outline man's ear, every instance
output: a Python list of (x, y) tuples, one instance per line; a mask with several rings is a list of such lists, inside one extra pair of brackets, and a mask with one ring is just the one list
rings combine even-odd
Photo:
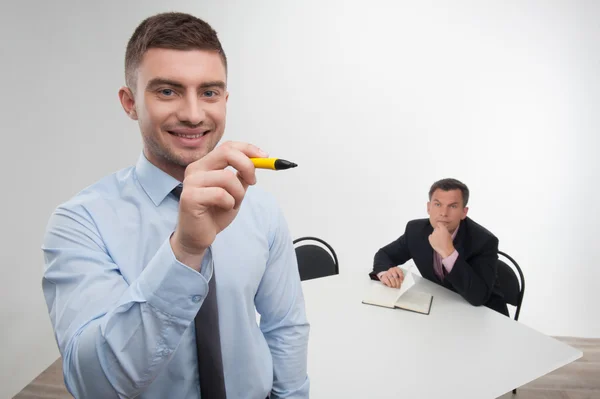
[(130, 88), (124, 86), (120, 88), (118, 93), (121, 104), (127, 115), (133, 120), (137, 120), (138, 118), (136, 109), (135, 104), (135, 99), (133, 94)]
[(467, 216), (467, 214), (469, 209), (468, 207), (464, 207), (463, 210), (463, 214), (461, 218), (461, 220), (464, 220)]
[(430, 215), (430, 210), (431, 202), (427, 202), (427, 214)]

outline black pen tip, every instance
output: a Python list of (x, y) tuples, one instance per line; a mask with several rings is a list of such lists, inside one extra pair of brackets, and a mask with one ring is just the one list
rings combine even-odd
[(278, 170), (283, 170), (297, 167), (298, 165), (295, 163), (282, 159), (277, 159), (275, 162), (275, 169)]

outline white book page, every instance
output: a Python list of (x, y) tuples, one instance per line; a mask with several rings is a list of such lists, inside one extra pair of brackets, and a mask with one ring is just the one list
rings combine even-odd
[(412, 289), (414, 290), (409, 290), (404, 294), (396, 301), (395, 306), (403, 309), (410, 310), (421, 313), (428, 314), (430, 310), (430, 307), (432, 299), (432, 295), (427, 293), (416, 290)]

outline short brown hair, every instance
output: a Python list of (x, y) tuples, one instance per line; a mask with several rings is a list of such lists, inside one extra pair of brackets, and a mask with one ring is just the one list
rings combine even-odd
[(431, 187), (429, 191), (429, 200), (431, 200), (433, 194), (437, 189), (441, 189), (443, 191), (460, 190), (462, 194), (463, 203), (463, 207), (466, 207), (469, 199), (469, 190), (467, 186), (463, 183), (458, 180), (451, 178), (446, 178), (435, 182)]
[(216, 32), (209, 24), (202, 20), (189, 14), (174, 12), (167, 12), (154, 15), (143, 20), (135, 30), (127, 45), (125, 59), (125, 74), (126, 84), (131, 90), (135, 90), (136, 72), (146, 51), (152, 48), (160, 48), (180, 50), (190, 50), (194, 49), (216, 51), (220, 56), (227, 71), (227, 60)]

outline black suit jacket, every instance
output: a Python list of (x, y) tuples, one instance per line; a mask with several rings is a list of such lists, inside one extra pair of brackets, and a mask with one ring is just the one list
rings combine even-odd
[(423, 277), (458, 293), (470, 303), (476, 306), (484, 305), (508, 316), (508, 310), (496, 277), (498, 254), (498, 240), (491, 232), (467, 217), (461, 221), (458, 232), (454, 240), (453, 244), (459, 255), (450, 273), (442, 280), (435, 274), (433, 264), (433, 250), (427, 237), (434, 231), (428, 219), (413, 220), (407, 223), (405, 233), (396, 240), (377, 251), (374, 258), (374, 266), (370, 276), (373, 280), (378, 280), (377, 274), (382, 271), (386, 271), (391, 267), (401, 265), (412, 259)]

